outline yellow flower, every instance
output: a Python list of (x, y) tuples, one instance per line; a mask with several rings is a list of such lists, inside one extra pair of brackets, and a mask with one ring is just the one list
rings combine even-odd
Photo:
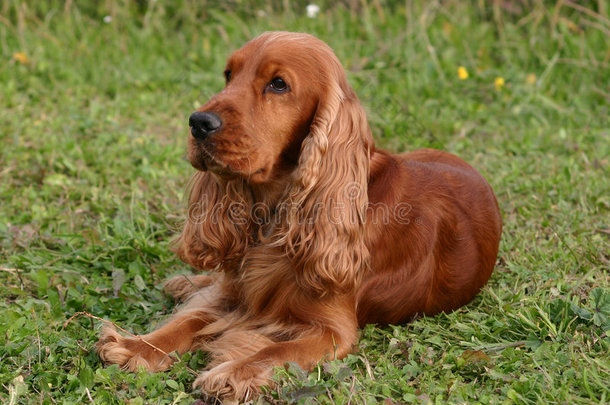
[(458, 66), (458, 71), (457, 71), (459, 79), (461, 80), (465, 80), (469, 77), (468, 72), (465, 67), (461, 66), (459, 68)]
[(531, 73), (526, 76), (526, 83), (530, 85), (534, 85), (535, 84), (537, 79), (535, 74)]
[(13, 54), (13, 60), (14, 60), (22, 64), (28, 64), (31, 62), (30, 61), (27, 55), (23, 52), (17, 52)]
[(494, 84), (496, 91), (500, 91), (505, 84), (505, 82), (504, 78), (500, 77), (498, 77), (494, 80)]
[(447, 21), (444, 21), (443, 24), (442, 28), (444, 32), (447, 36), (451, 34), (452, 29), (452, 25)]

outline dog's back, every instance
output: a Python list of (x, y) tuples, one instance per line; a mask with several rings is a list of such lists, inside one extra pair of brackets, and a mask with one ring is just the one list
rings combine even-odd
[(457, 156), (437, 150), (424, 149), (401, 155), (393, 155), (377, 150), (374, 155), (369, 186), (369, 210), (367, 220), (368, 247), (373, 259), (358, 295), (358, 318), (361, 325), (368, 323), (394, 324), (406, 321), (417, 315), (432, 315), (439, 312), (453, 310), (469, 302), (489, 279), (496, 261), (502, 225), (499, 209), (491, 187), (477, 171)]

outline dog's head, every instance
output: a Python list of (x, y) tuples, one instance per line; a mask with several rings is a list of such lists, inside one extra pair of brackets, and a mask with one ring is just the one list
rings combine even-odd
[(249, 42), (230, 56), (224, 72), (226, 87), (190, 116), (189, 121), (190, 131), (188, 151), (188, 159), (195, 168), (226, 176), (236, 175), (245, 178), (252, 183), (264, 183), (297, 166), (303, 141), (312, 131), (312, 125), (324, 126), (327, 136), (342, 99), (355, 97), (347, 82), (341, 65), (331, 49), (322, 41), (310, 35), (284, 32), (270, 32), (262, 35)]

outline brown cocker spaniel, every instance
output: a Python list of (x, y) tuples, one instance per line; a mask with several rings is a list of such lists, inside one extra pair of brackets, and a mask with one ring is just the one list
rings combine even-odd
[(492, 274), (497, 255), (501, 231), (501, 216), (491, 187), (477, 171), (455, 155), (430, 149), (395, 155), (376, 148), (362, 107), (333, 51), (323, 42), (305, 33), (271, 32), (259, 36), (232, 54), (225, 69), (226, 87), (189, 118), (188, 159), (197, 170), (190, 188), (189, 215), (174, 248), (181, 259), (196, 269), (210, 271), (212, 275), (178, 276), (166, 282), (166, 292), (186, 303), (160, 329), (137, 338), (122, 336), (110, 327), (103, 330), (97, 349), (105, 363), (115, 363), (130, 371), (142, 366), (152, 371), (164, 370), (174, 361), (167, 353), (206, 350), (212, 359), (193, 385), (221, 398), (242, 400), (253, 398), (263, 385), (271, 385), (272, 368), (292, 361), (309, 370), (321, 360), (342, 358), (352, 351), (358, 339), (358, 327), (368, 323), (399, 324), (418, 316), (450, 311), (470, 302)]

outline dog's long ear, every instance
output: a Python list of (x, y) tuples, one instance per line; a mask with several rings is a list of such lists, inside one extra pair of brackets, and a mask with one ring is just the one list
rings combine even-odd
[(185, 262), (199, 270), (220, 270), (233, 272), (237, 270), (248, 246), (252, 243), (251, 236), (252, 222), (250, 218), (251, 192), (244, 180), (239, 179), (227, 181), (222, 181), (209, 172), (197, 172), (193, 177), (190, 184), (188, 214), (182, 232), (174, 242), (172, 250)]
[(285, 246), (288, 255), (294, 263), (299, 285), (318, 294), (324, 294), (329, 291), (351, 291), (358, 279), (358, 275), (367, 267), (369, 254), (364, 242), (364, 224), (368, 200), (368, 181), (370, 158), (373, 142), (366, 115), (355, 94), (348, 84), (341, 66), (337, 60), (328, 77), (330, 81), (321, 97), (309, 134), (303, 142), (299, 163), (293, 181), (281, 206), (286, 220), (280, 228), (282, 233), (277, 241)]

